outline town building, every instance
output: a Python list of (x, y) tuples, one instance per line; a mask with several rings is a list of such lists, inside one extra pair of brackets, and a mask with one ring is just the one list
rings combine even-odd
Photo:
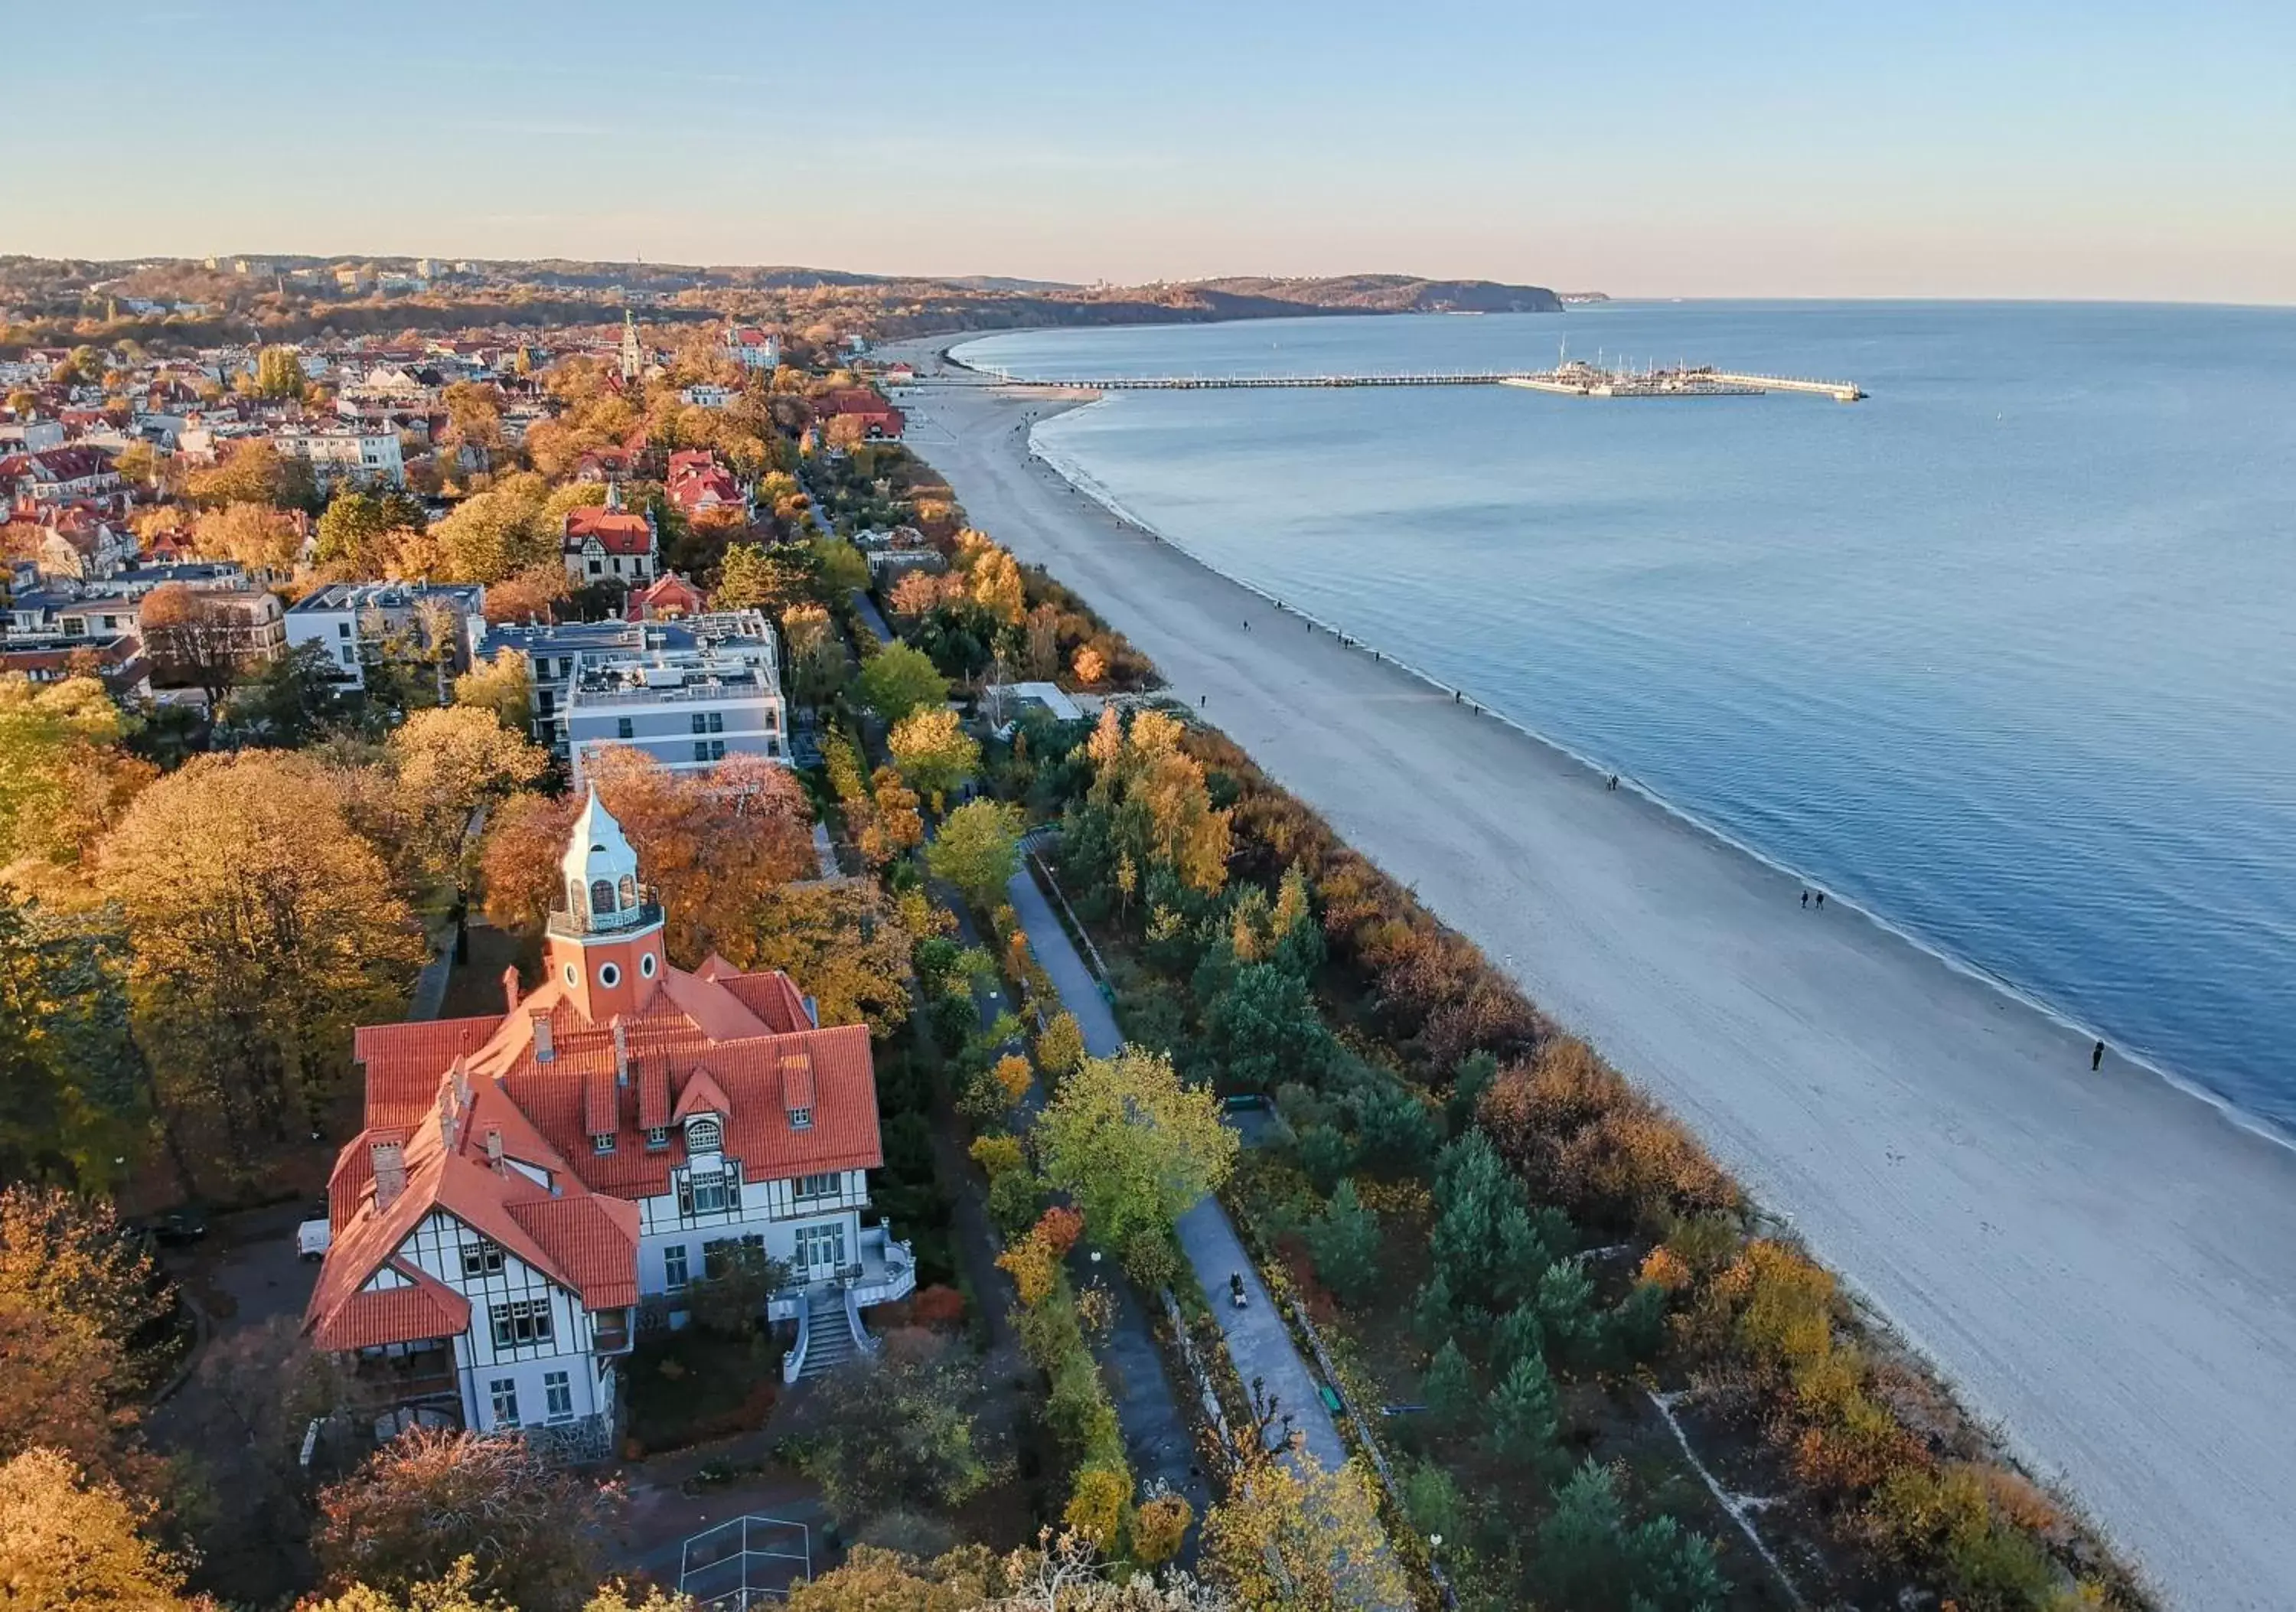
[[(680, 654), (733, 646), (733, 653), (752, 655), (767, 664), (775, 663), (775, 635), (761, 612), (700, 613), (674, 621), (491, 624), (477, 651), (480, 658), (489, 661), (504, 653), (519, 655), (527, 666), (533, 717), (533, 737), (570, 761), (568, 714), (580, 671), (639, 661), (657, 650)], [(776, 687), (774, 705), (776, 728), (783, 727)]]
[(385, 484), (403, 488), (405, 481), (401, 446), (397, 430), (386, 424), (345, 424), (319, 425), (298, 424), (283, 427), (270, 438), (279, 453), (307, 461), (323, 488), (344, 481), (360, 485)]
[(730, 329), (725, 340), (728, 355), (746, 368), (770, 372), (778, 367), (781, 361), (780, 340), (777, 334), (755, 326), (741, 326)]
[(417, 1422), (528, 1435), (568, 1455), (604, 1457), (614, 1446), (621, 1399), (617, 1364), (643, 1327), (679, 1324), (686, 1292), (755, 1249), (788, 1273), (767, 1304), (768, 1318), (794, 1324), (784, 1378), (876, 1346), (860, 1315), (914, 1289), (914, 1256), (871, 1212), (866, 1172), (883, 1164), (867, 1026), (820, 1027), (812, 1005), (785, 973), (739, 973), (713, 955), (690, 973), (668, 961), (662, 909), (623, 830), (593, 793), (577, 819), (561, 863), (538, 985), (521, 995), (515, 969), (506, 975), (504, 1014), (361, 1028), (354, 1049), (365, 1072), (365, 1127), (340, 1154), (328, 1190), (332, 1238), (303, 1324), (315, 1346), (348, 1363), (352, 1391), (382, 1435)]
[(291, 650), (308, 643), (320, 646), (339, 681), (364, 689), (366, 669), (396, 641), (406, 641), (427, 654), (443, 650), (438, 660), (441, 678), (469, 668), (474, 643), (485, 636), (483, 586), (384, 582), (332, 583), (316, 588), (286, 609), (286, 640)]
[(658, 539), (651, 512), (635, 513), (624, 508), (618, 482), (610, 481), (607, 500), (603, 506), (578, 506), (564, 515), (562, 550), (570, 580), (578, 588), (608, 580), (636, 586), (652, 580), (657, 571)]
[(902, 436), (906, 424), (904, 413), (876, 391), (866, 388), (848, 388), (829, 391), (813, 399), (812, 406), (817, 417), (825, 424), (849, 417), (859, 421), (865, 440), (897, 440)]
[(563, 707), (568, 753), (577, 787), (584, 781), (586, 762), (597, 750), (615, 746), (636, 748), (673, 771), (706, 769), (735, 755), (748, 754), (788, 764), (786, 707), (780, 684), (775, 635), (760, 613), (744, 612), (751, 619), (743, 635), (704, 638), (678, 648), (663, 642), (622, 654), (587, 657), (575, 669)]
[(645, 588), (633, 591), (625, 613), (626, 619), (634, 621), (674, 621), (701, 614), (706, 609), (706, 598), (701, 589), (681, 572), (668, 572)]
[(663, 485), (665, 499), (688, 519), (720, 509), (738, 510), (746, 519), (750, 505), (742, 486), (709, 448), (678, 450), (670, 455)]

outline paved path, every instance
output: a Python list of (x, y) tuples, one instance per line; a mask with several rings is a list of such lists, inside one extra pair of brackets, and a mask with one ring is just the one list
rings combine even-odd
[[(1220, 1203), (1209, 1196), (1181, 1217), (1177, 1234), (1205, 1299), (1220, 1323), (1232, 1361), (1247, 1387), (1257, 1378), (1292, 1416), (1311, 1452), (1326, 1468), (1337, 1468), (1348, 1454), (1332, 1418), (1317, 1394), (1316, 1380), (1300, 1355)], [(1007, 892), (1022, 927), (1066, 1007), (1076, 1016), (1088, 1053), (1105, 1057), (1125, 1044), (1112, 1009), (1035, 879), (1025, 868), (1008, 884)], [(1234, 1308), (1229, 1292), (1230, 1276), (1242, 1274), (1250, 1301), (1243, 1310)]]

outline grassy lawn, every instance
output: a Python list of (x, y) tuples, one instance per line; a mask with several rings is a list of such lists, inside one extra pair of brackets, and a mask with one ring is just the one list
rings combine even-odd
[(780, 1350), (762, 1336), (753, 1340), (728, 1338), (692, 1328), (643, 1336), (626, 1366), (625, 1379), (630, 1410), (628, 1435), (648, 1453), (658, 1453), (763, 1427), (782, 1391)]

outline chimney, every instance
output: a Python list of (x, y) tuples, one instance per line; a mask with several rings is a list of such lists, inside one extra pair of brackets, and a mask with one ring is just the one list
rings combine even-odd
[(531, 1036), (534, 1059), (537, 1064), (552, 1062), (554, 1057), (551, 1021), (547, 1011), (537, 1010), (530, 1014)]
[(490, 1127), (486, 1132), (485, 1140), (486, 1155), (488, 1167), (499, 1175), (504, 1172), (504, 1148), (501, 1132), (498, 1129)]
[(407, 1179), (402, 1142), (395, 1139), (373, 1140), (370, 1145), (374, 1200), (377, 1211), (387, 1210), (405, 1191)]
[(612, 1023), (612, 1037), (616, 1065), (616, 1083), (618, 1088), (626, 1088), (630, 1084), (631, 1072), (626, 1030), (622, 1019), (618, 1016)]
[(502, 979), (507, 1012), (515, 1012), (520, 1005), (521, 992), (519, 971), (516, 965), (512, 964), (504, 969)]

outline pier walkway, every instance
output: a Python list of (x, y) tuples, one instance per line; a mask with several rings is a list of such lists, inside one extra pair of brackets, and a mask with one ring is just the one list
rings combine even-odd
[[(1193, 375), (1086, 377), (1027, 377), (1000, 368), (977, 367), (970, 372), (980, 380), (940, 381), (939, 384), (1002, 384), (1101, 391), (1127, 391), (1308, 389), (1501, 385), (1584, 397), (1643, 397), (1751, 396), (1773, 391), (1795, 391), (1827, 396), (1843, 403), (1859, 400), (1867, 395), (1853, 382), (1769, 376), (1706, 370), (1616, 374), (1575, 367), (1556, 371), (1500, 370), (1423, 373), (1297, 374), (1276, 375)], [(906, 386), (932, 385), (934, 378), (920, 377), (901, 383)]]

